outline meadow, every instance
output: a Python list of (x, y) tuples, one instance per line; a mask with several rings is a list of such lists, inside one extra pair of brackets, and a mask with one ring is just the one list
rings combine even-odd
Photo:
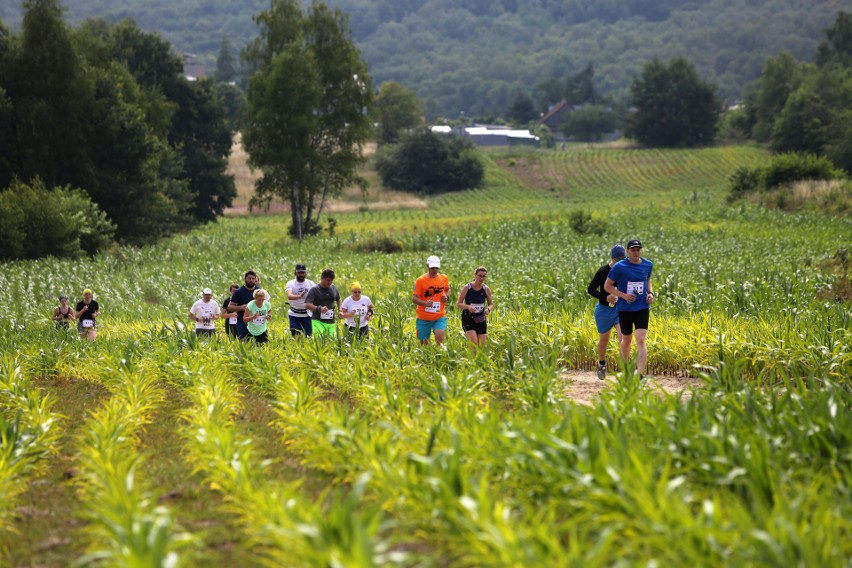
[[(577, 146), (563, 152), (489, 153), (486, 188), (426, 200), (427, 208), (336, 210), (336, 231), (295, 243), (288, 238), (286, 215), (236, 216), (146, 248), (117, 247), (91, 260), (4, 263), (0, 278), (8, 299), (0, 307), (0, 565), (61, 567), (73, 562), (120, 566), (595, 566), (671, 565), (842, 566), (852, 559), (852, 391), (852, 311), (842, 283), (848, 278), (852, 219), (813, 212), (789, 214), (748, 204), (725, 205), (726, 179), (737, 166), (761, 164), (766, 152), (750, 146), (671, 151)], [(597, 336), (586, 286), (612, 244), (639, 236), (655, 265), (648, 382), (633, 378), (629, 365), (620, 370), (611, 346), (609, 387), (589, 406), (573, 402), (566, 372), (593, 368)], [(284, 286), (297, 262), (306, 262), (311, 278), (331, 266), (342, 294), (355, 278), (377, 307), (369, 341), (323, 340), (292, 341), (286, 329)], [(495, 301), (486, 350), (472, 354), (452, 310), (445, 348), (418, 346), (410, 291), (429, 254), (438, 254), (455, 292), (484, 264)], [(220, 301), (248, 268), (258, 271), (276, 312), (266, 347), (231, 342), (221, 335), (206, 343), (192, 334), (186, 314), (204, 286)], [(76, 299), (90, 286), (103, 310), (98, 340), (90, 345), (53, 326), (48, 317), (61, 291)], [(653, 389), (654, 377), (698, 376), (701, 386), (670, 395)], [(569, 217), (580, 208), (605, 224), (601, 234), (573, 230)]]

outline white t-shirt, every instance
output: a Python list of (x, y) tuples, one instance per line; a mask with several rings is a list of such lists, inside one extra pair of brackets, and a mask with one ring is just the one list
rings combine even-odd
[[(372, 303), (368, 296), (362, 295), (360, 300), (356, 301), (350, 296), (345, 299), (341, 304), (342, 310), (347, 312), (356, 311), (359, 316), (360, 327), (365, 327), (369, 324), (366, 318), (368, 308)], [(345, 319), (345, 324), (351, 327), (355, 327), (356, 324), (354, 316)]]
[(220, 315), (220, 307), (212, 298), (209, 302), (205, 302), (202, 298), (194, 303), (190, 311), (196, 318), (196, 329), (215, 330), (215, 324), (213, 318), (214, 315)]
[(313, 313), (305, 308), (305, 299), (309, 290), (318, 284), (306, 278), (303, 282), (293, 279), (287, 282), (285, 289), (288, 294), (298, 295), (305, 291), (307, 293), (302, 298), (295, 300), (289, 300), (290, 308), (287, 315), (299, 317), (311, 317)]

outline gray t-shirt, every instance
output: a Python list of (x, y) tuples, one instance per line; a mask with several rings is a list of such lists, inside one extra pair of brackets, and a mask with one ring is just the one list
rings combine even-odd
[(318, 310), (313, 311), (313, 320), (319, 321), (325, 323), (334, 323), (334, 309), (336, 301), (340, 300), (340, 296), (335, 286), (332, 284), (329, 288), (325, 289), (318, 285), (310, 290), (305, 300), (308, 303), (318, 306), (324, 306), (330, 309), (324, 315)]

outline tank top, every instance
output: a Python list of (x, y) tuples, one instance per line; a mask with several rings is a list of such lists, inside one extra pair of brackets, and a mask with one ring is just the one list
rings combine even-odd
[(61, 307), (58, 308), (59, 315), (62, 316), (62, 319), (66, 320), (70, 318), (71, 309), (69, 305), (66, 310), (68, 311), (63, 312)]
[(473, 289), (473, 282), (468, 284), (468, 288), (466, 294), (464, 303), (469, 305), (480, 304), (485, 304), (487, 301), (487, 297), (484, 284), (479, 291)]

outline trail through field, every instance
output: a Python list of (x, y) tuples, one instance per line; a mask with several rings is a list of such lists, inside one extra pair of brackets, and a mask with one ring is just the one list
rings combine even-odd
[[(611, 374), (604, 380), (598, 379), (594, 371), (569, 370), (564, 372), (562, 376), (567, 381), (567, 387), (564, 394), (575, 402), (588, 405), (592, 405), (597, 397), (606, 389), (610, 389), (617, 378)], [(660, 392), (675, 394), (683, 392), (684, 398), (691, 397), (690, 387), (701, 388), (702, 384), (701, 379), (690, 377), (661, 377), (647, 376), (648, 387)]]

